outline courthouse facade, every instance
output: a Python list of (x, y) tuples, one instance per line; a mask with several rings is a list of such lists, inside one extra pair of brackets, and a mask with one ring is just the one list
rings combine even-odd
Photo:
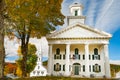
[(73, 4), (69, 7), (71, 16), (67, 16), (67, 22), (68, 26), (58, 31), (52, 33), (46, 36), (48, 41), (49, 46), (48, 67), (48, 73), (49, 75), (60, 76), (69, 76), (88, 77), (93, 77), (91, 76), (98, 77), (111, 77), (110, 74), (109, 55), (109, 50), (108, 46), (110, 37), (111, 39), (111, 34), (99, 30), (84, 24), (85, 20), (86, 17), (82, 15), (82, 11), (83, 7), (81, 4), (76, 3), (74, 4)]

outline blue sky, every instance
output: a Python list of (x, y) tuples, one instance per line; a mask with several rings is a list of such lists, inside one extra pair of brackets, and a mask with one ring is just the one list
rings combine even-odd
[[(110, 41), (109, 48), (109, 52), (110, 60), (120, 60), (120, 0), (63, 0), (61, 12), (66, 16), (70, 15), (69, 10), (69, 6), (74, 3), (77, 2), (77, 3), (81, 3), (84, 7), (83, 11), (83, 15), (87, 17), (86, 18), (85, 24), (90, 25), (88, 26), (94, 27), (107, 32), (112, 34), (112, 37)], [(13, 61), (17, 59), (18, 57), (17, 58), (17, 53), (15, 53), (15, 51), (17, 48), (18, 47), (14, 47), (15, 50), (9, 49), (9, 46), (8, 48), (8, 52), (11, 52), (12, 54), (11, 56), (11, 54), (6, 58), (8, 62), (9, 61)], [(46, 60), (47, 59), (46, 57), (42, 60)], [(67, 24), (63, 25), (65, 27), (66, 25)], [(8, 44), (11, 46), (9, 42)], [(12, 53), (13, 51), (14, 53), (14, 54)], [(15, 43), (14, 41), (13, 44)]]
[(64, 0), (62, 4), (62, 10), (61, 10), (62, 12), (65, 16), (70, 15), (69, 12), (69, 5), (70, 5), (77, 2), (77, 3), (81, 3), (84, 7), (83, 11), (83, 15), (87, 17), (86, 18), (85, 24), (90, 25), (88, 26), (94, 27), (101, 30), (105, 31), (112, 34), (112, 37), (110, 41), (109, 48), (109, 52), (110, 60), (120, 60), (120, 0)]

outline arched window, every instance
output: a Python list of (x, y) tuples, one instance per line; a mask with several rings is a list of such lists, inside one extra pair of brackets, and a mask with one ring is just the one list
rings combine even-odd
[(60, 55), (58, 54), (60, 54), (60, 49), (58, 47), (56, 50), (56, 54)]
[(75, 50), (75, 55), (78, 55), (79, 51), (77, 47)]
[(96, 47), (94, 50), (94, 54), (97, 55), (98, 55), (98, 49)]
[(57, 62), (54, 66), (54, 71), (60, 71), (61, 69), (61, 65), (58, 63)]
[(96, 64), (94, 65), (93, 66), (93, 72), (101, 72), (101, 68), (100, 65)]

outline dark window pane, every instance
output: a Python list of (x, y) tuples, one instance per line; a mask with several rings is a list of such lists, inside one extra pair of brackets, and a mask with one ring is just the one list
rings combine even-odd
[(94, 50), (94, 54), (97, 55), (98, 55), (98, 49), (96, 47)]

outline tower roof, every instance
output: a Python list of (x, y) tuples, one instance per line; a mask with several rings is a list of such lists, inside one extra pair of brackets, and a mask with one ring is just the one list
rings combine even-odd
[(84, 8), (82, 4), (80, 3), (74, 3), (68, 7), (70, 8), (75, 7), (79, 7)]

